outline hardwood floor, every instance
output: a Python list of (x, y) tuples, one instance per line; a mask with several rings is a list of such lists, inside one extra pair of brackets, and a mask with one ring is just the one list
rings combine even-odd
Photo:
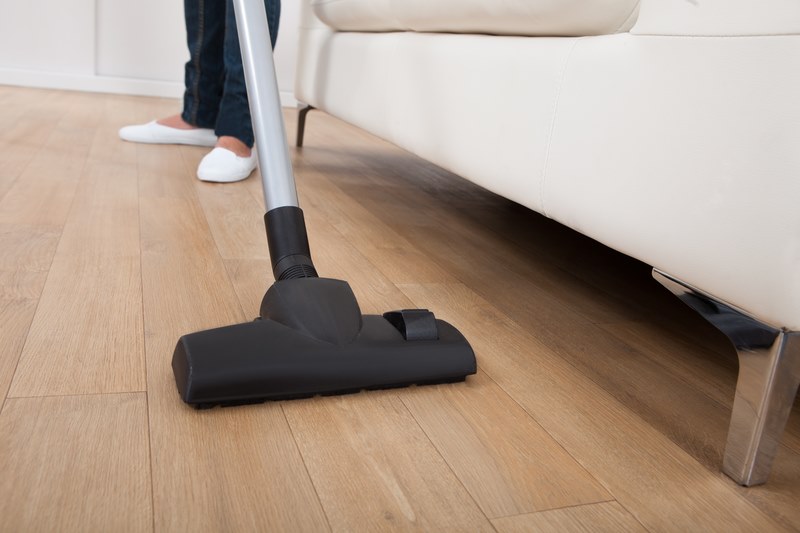
[[(407, 307), (427, 307), (462, 330), (476, 350), (480, 372), (463, 383), (203, 411), (186, 408), (176, 393), (170, 362), (175, 341), (186, 332), (251, 320), (272, 277), (262, 223), (263, 205), (258, 177), (227, 186), (202, 183), (193, 176), (204, 148), (125, 144), (115, 134), (120, 126), (176, 112), (175, 100), (0, 87), (0, 531), (704, 531), (800, 531), (800, 409), (795, 406), (768, 485), (743, 490), (719, 472), (736, 381), (737, 357), (725, 339), (651, 280), (650, 268), (322, 113), (309, 114), (305, 147), (292, 155), (317, 269), (326, 276), (349, 280), (365, 314)], [(286, 109), (287, 131), (293, 138), (296, 112)]]

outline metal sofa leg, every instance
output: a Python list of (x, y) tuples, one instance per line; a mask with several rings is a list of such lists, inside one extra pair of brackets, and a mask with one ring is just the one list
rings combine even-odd
[(299, 148), (303, 146), (304, 134), (305, 131), (306, 117), (309, 112), (315, 108), (309, 105), (300, 103), (298, 106), (298, 121), (297, 125), (296, 146)]
[(733, 343), (738, 353), (740, 367), (731, 421), (723, 461), (723, 471), (740, 485), (749, 486), (761, 484), (766, 482), (800, 383), (800, 332), (790, 332), (767, 325), (749, 316), (744, 312), (654, 268), (653, 277), (724, 333)]

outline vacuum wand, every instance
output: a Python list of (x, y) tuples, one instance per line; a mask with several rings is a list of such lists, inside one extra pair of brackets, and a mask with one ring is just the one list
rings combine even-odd
[(275, 280), (303, 277), (318, 277), (310, 256), (308, 240), (302, 211), (299, 206), (283, 118), (267, 18), (263, 0), (233, 0), (249, 102), (257, 150), (265, 204), (267, 213), (264, 218)]
[(258, 163), (261, 174), (266, 211), (281, 207), (289, 206), (298, 207), (298, 201), (283, 119), (266, 12), (263, 0), (233, 0), (252, 121), (258, 155)]

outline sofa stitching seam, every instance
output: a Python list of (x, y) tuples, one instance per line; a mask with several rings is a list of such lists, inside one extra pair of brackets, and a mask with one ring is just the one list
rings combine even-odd
[(550, 155), (558, 110), (563, 87), (567, 72), (567, 68), (574, 50), (578, 43), (583, 37), (575, 39), (566, 56), (564, 62), (559, 78), (553, 103), (552, 117), (547, 138), (547, 142), (539, 187), (539, 192), (542, 214), (549, 217), (545, 203), (545, 190), (550, 159)]

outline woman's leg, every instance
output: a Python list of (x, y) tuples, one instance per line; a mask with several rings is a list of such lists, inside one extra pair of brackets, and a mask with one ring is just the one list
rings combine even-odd
[[(232, 0), (225, 0), (227, 9), (225, 20), (225, 30), (223, 58), (226, 72), (215, 132), (221, 138), (217, 146), (222, 146), (242, 156), (248, 155), (254, 143), (254, 139), (245, 83), (244, 73)], [(280, 0), (265, 0), (265, 6), (273, 49), (277, 39), (281, 5)]]
[(178, 118), (191, 127), (214, 128), (217, 121), (223, 92), (225, 77), (224, 51), (226, 18), (226, 0), (184, 0), (185, 20), (190, 59), (185, 66), (185, 87), (183, 111)]

